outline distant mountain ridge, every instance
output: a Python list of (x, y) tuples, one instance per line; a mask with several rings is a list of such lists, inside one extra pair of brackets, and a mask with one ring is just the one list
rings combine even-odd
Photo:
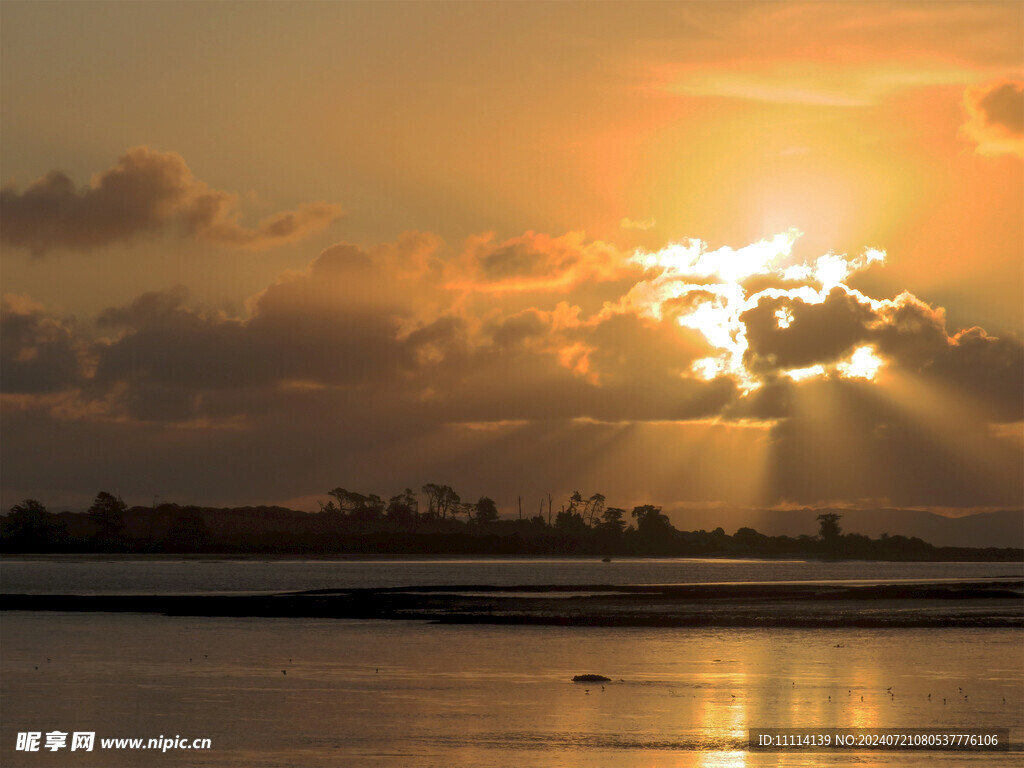
[(818, 531), (817, 515), (832, 513), (841, 515), (840, 525), (844, 533), (857, 533), (876, 538), (884, 533), (919, 538), (936, 546), (985, 547), (1024, 547), (1024, 510), (1003, 510), (979, 513), (953, 518), (924, 510), (884, 508), (871, 509), (807, 508), (790, 510), (709, 508), (705, 509), (676, 508), (668, 512), (673, 524), (680, 530), (714, 529), (720, 526), (731, 535), (740, 527), (750, 527), (769, 536), (817, 535)]

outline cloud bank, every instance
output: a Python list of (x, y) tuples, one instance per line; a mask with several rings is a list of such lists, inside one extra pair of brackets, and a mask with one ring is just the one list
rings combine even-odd
[[(658, 251), (626, 253), (576, 232), (558, 237), (529, 233), (503, 241), (483, 234), (454, 249), (432, 234), (415, 232), (369, 249), (342, 243), (323, 251), (305, 270), (285, 273), (250, 301), (244, 317), (197, 305), (183, 288), (143, 294), (128, 304), (105, 309), (90, 325), (60, 320), (23, 297), (8, 297), (3, 306), (4, 465), (19, 482), (42, 471), (10, 446), (49, 444), (42, 436), (62, 435), (49, 449), (80, 468), (58, 483), (125, 461), (136, 483), (157, 483), (163, 470), (211, 493), (261, 493), (277, 499), (301, 496), (344, 480), (354, 486), (461, 479), (512, 493), (524, 484), (596, 481), (608, 492), (638, 478), (666, 501), (723, 501), (763, 504), (887, 499), (890, 503), (953, 506), (1021, 504), (1023, 454), (1013, 426), (1024, 421), (1024, 343), (977, 328), (949, 329), (944, 311), (908, 293), (875, 299), (846, 285), (857, 272), (883, 268), (885, 254), (874, 249), (802, 260), (792, 254), (799, 233), (791, 231), (739, 248), (711, 249), (699, 240), (671, 244)], [(289, 470), (253, 479), (243, 457), (257, 463), (285, 451)], [(114, 441), (100, 455), (86, 447), (101, 437)], [(123, 452), (130, 448), (152, 457), (152, 467)], [(554, 478), (554, 466), (574, 479)]]
[(26, 248), (38, 256), (56, 249), (83, 251), (119, 242), (144, 233), (166, 233), (238, 248), (261, 249), (301, 239), (321, 229), (341, 215), (340, 207), (320, 201), (268, 216), (251, 228), (241, 224), (237, 196), (211, 187), (194, 178), (181, 155), (138, 146), (122, 155), (115, 166), (94, 176), (89, 185), (78, 189), (67, 175), (55, 169), (23, 190), (9, 185), (0, 190), (0, 243)]

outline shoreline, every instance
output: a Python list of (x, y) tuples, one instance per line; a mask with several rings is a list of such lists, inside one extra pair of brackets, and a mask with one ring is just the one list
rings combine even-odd
[(776, 583), (696, 585), (528, 585), (509, 587), (482, 585), (451, 585), (348, 589), (326, 589), (253, 595), (144, 595), (0, 594), (0, 611), (137, 612), (181, 616), (414, 620), (445, 624), (673, 627), (787, 627), (820, 628), (863, 627), (888, 628), (935, 627), (1024, 628), (1024, 581), (964, 581), (943, 583), (849, 585)]
[[(79, 559), (88, 560), (172, 560), (283, 561), (293, 560), (354, 562), (367, 561), (414, 561), (433, 562), (456, 561), (593, 561), (601, 558), (601, 553), (527, 552), (342, 551), (326, 552), (322, 551), (238, 550), (227, 549), (202, 551), (114, 551), (92, 550), (70, 551), (34, 551), (0, 550), (0, 564), (5, 560)], [(966, 563), (1024, 565), (1024, 550), (1011, 548), (1012, 556), (983, 556), (994, 548), (974, 547), (957, 556), (917, 557), (830, 557), (798, 552), (766, 553), (718, 553), (710, 552), (690, 554), (643, 553), (615, 554), (609, 556), (613, 562), (674, 561), (743, 562), (846, 563), (962, 564)]]

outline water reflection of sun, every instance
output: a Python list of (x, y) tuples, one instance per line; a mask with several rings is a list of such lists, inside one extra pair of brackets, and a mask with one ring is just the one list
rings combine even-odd
[[(731, 742), (745, 742), (749, 726), (747, 705), (750, 682), (746, 668), (738, 668), (725, 673), (708, 674), (714, 681), (708, 687), (712, 694), (702, 699), (698, 708), (695, 725), (700, 733), (714, 734), (715, 738)], [(716, 749), (697, 753), (695, 765), (707, 768), (722, 766), (743, 766), (747, 764), (745, 750), (726, 750)]]

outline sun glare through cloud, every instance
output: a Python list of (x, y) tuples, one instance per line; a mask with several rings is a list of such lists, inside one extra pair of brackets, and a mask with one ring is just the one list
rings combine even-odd
[[(861, 304), (877, 310), (885, 304), (846, 285), (847, 279), (875, 264), (885, 264), (885, 251), (869, 247), (856, 257), (829, 252), (811, 261), (797, 262), (792, 249), (802, 232), (792, 228), (738, 249), (726, 246), (711, 251), (705, 242), (693, 239), (671, 244), (656, 252), (637, 251), (631, 260), (645, 268), (648, 277), (633, 287), (622, 301), (622, 305), (658, 321), (671, 313), (680, 326), (698, 331), (719, 353), (696, 360), (689, 369), (693, 376), (704, 381), (724, 375), (734, 376), (746, 393), (758, 389), (763, 381), (745, 360), (749, 345), (743, 314), (757, 307), (762, 300), (770, 299), (781, 305), (773, 314), (778, 330), (787, 331), (795, 320), (790, 304), (821, 305), (837, 289)], [(829, 366), (819, 364), (782, 371), (795, 381), (833, 374), (846, 378), (874, 379), (885, 363), (870, 346), (861, 346), (846, 359)]]
[(5, 595), (0, 633), (0, 697), (7, 707), (0, 766), (29, 768), (61, 761), (28, 753), (104, 751), (115, 766), (161, 741), (160, 767), (270, 765), (464, 766), (724, 766), (918, 763), (889, 747), (925, 748), (941, 768), (968, 761), (1007, 766), (1014, 758), (961, 756), (953, 751), (1024, 753), (1024, 131), (1024, 0), (711, 0), (567, 2), (250, 2), (0, 1), (0, 566)]
[(205, 503), (315, 505), (316, 494), (340, 484), (380, 494), (439, 480), (499, 502), (591, 487), (618, 504), (859, 504), (881, 499), (904, 506), (1024, 508), (1024, 314), (1023, 302), (1024, 112), (1020, 3), (719, 3), (500, 4), (270, 3), (248, 12), (221, 4), (141, 4), (138, 14), (98, 12), (99, 4), (0, 3), (3, 71), (0, 208), (0, 331), (1, 500), (6, 508), (27, 498), (79, 508), (104, 484), (133, 504), (160, 495)]

